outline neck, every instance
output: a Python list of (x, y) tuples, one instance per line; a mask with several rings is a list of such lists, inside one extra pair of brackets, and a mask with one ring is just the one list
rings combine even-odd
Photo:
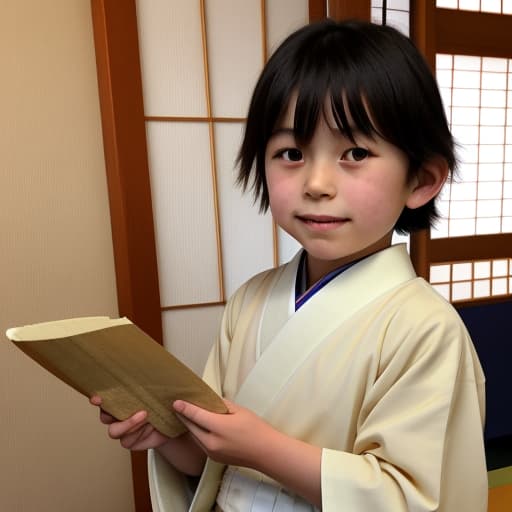
[(391, 246), (391, 241), (392, 233), (386, 234), (386, 236), (362, 250), (344, 257), (333, 260), (323, 260), (314, 258), (308, 252), (307, 257), (306, 265), (307, 271), (307, 286), (309, 287), (337, 268), (348, 264), (363, 258)]

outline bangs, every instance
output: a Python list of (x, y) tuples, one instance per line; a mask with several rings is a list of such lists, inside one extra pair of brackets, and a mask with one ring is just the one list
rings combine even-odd
[[(306, 144), (311, 141), (321, 116), (327, 119), (326, 104), (330, 104), (332, 115), (339, 130), (355, 143), (354, 132), (358, 132), (373, 139), (375, 135), (383, 136), (372, 121), (373, 113), (368, 111), (372, 91), (367, 91), (364, 86), (366, 70), (362, 69), (360, 60), (356, 65), (348, 52), (339, 52), (342, 41), (333, 41), (321, 40), (309, 47), (302, 55), (297, 68), (291, 75), (297, 79), (289, 81), (288, 96), (280, 98), (280, 104), (284, 106), (277, 122), (278, 123), (295, 95), (296, 99), (294, 115), (294, 134), (299, 142)], [(341, 34), (332, 34), (333, 38), (339, 39)]]

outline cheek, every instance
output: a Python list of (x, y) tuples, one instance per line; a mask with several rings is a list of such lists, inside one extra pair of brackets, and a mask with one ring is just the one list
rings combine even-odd
[(271, 172), (267, 172), (266, 176), (266, 180), (270, 203), (271, 209), (273, 213), (286, 208), (293, 196), (293, 183), (291, 179), (282, 173)]
[(369, 221), (377, 223), (393, 221), (399, 216), (405, 204), (405, 196), (403, 183), (396, 180), (377, 180), (370, 180), (353, 189), (347, 198), (347, 202), (355, 208), (359, 212), (364, 214)]

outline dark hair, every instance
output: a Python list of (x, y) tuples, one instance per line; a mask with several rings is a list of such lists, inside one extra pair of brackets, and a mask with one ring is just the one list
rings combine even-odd
[[(457, 167), (453, 139), (449, 130), (437, 84), (426, 62), (410, 40), (392, 27), (351, 20), (340, 22), (327, 19), (320, 22), (309, 24), (293, 33), (278, 47), (265, 66), (255, 87), (249, 109), (244, 136), (237, 160), (239, 171), (237, 181), (245, 191), (250, 185), (262, 212), (270, 207), (264, 167), (266, 146), (276, 126), (286, 111), (292, 96), (297, 94), (294, 118), (294, 134), (301, 143), (307, 143), (311, 140), (324, 107), (326, 98), (330, 98), (334, 118), (338, 126), (354, 141), (353, 133), (347, 119), (348, 110), (356, 128), (368, 137), (378, 135), (402, 150), (409, 159), (409, 179), (412, 179), (426, 161), (435, 156), (443, 157), (452, 171)], [(395, 230), (405, 233), (429, 227), (438, 216), (434, 198), (425, 205), (415, 210), (405, 208), (395, 226)]]

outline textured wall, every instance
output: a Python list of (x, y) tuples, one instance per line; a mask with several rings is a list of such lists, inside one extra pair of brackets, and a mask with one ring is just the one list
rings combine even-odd
[(89, 0), (2, 0), (0, 22), (0, 59), (2, 66), (0, 85), (0, 306), (0, 510), (12, 512), (51, 511), (133, 511), (129, 454), (109, 439), (97, 418), (97, 413), (84, 398), (41, 369), (7, 341), (3, 334), (6, 328), (22, 324), (83, 315), (117, 315), (114, 268), (100, 120), (90, 6)]

